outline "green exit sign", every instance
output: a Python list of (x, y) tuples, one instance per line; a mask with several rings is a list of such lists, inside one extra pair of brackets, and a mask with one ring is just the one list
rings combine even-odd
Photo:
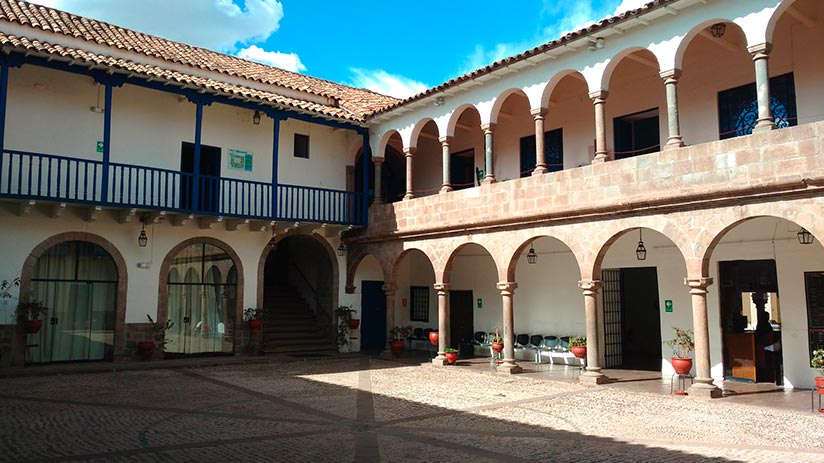
[(102, 141), (97, 141), (96, 147), (96, 151), (99, 153), (103, 153), (104, 149), (104, 142)]
[(665, 300), (665, 312), (670, 313), (674, 312), (673, 311), (673, 304), (672, 300)]
[(483, 305), (483, 301), (482, 298), (477, 298), (477, 309), (482, 309)]

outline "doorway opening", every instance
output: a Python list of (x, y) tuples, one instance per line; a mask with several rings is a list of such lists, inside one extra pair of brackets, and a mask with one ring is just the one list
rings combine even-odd
[(81, 241), (69, 241), (54, 246), (39, 257), (34, 267), (32, 278), (32, 298), (43, 303), (50, 310), (39, 334), (31, 335), (36, 340), (27, 344), (37, 344), (27, 350), (27, 363), (41, 363), (98, 360), (111, 360), (113, 355), (115, 319), (117, 299), (118, 273), (113, 259), (104, 249), (92, 243)]
[[(180, 194), (181, 208), (188, 210), (196, 209), (203, 212), (218, 212), (220, 207), (220, 184), (221, 148), (205, 145), (200, 145), (200, 163), (199, 170), (200, 180), (196, 186), (194, 178), (195, 168), (195, 144), (187, 142), (182, 142), (181, 151), (181, 169)], [(194, 204), (194, 196), (195, 188), (197, 188), (198, 196), (197, 204)]]
[(614, 118), (615, 159), (621, 159), (660, 151), (659, 117), (658, 108)]
[(781, 311), (775, 259), (763, 260), (719, 261), (719, 274), (720, 280), (719, 297), (723, 337), (724, 373), (726, 379), (739, 380), (751, 382), (774, 382), (780, 385), (783, 377), (783, 361), (780, 350), (781, 334)]
[(476, 180), (475, 161), (474, 148), (462, 151), (451, 154), (450, 173), (450, 180), (453, 190), (459, 190), (474, 187)]
[(606, 269), (602, 271), (605, 348), (605, 367), (612, 368), (657, 371), (661, 370), (662, 349), (657, 271), (657, 267), (638, 267), (634, 268)]
[(361, 350), (382, 350), (386, 345), (388, 334), (386, 327), (386, 296), (383, 288), (384, 282), (363, 280), (361, 294)]
[(472, 356), (474, 352), (473, 341), (474, 328), (473, 295), (473, 291), (469, 290), (454, 290), (449, 292), (450, 332), (450, 347), (458, 349), (461, 356)]

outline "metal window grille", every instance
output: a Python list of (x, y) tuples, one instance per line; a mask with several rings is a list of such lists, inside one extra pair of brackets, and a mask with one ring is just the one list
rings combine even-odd
[(612, 368), (620, 367), (623, 363), (622, 356), (622, 322), (621, 299), (621, 286), (620, 269), (607, 269), (602, 271), (603, 291), (604, 328), (605, 344), (605, 368)]
[(410, 289), (410, 320), (420, 322), (429, 322), (429, 287), (412, 286)]

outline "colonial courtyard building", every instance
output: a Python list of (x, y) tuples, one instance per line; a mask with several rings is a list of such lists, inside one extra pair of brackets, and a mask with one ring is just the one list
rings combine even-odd
[[(824, 231), (824, 86), (824, 65), (818, 45), (824, 42), (824, 4), (816, 0), (659, 0), (457, 78), (403, 101), (293, 73), (19, 1), (0, 0), (0, 118), (0, 240), (2, 280), (20, 276), (19, 299), (42, 299), (50, 310), (42, 332), (28, 336), (11, 315), (17, 293), (4, 301), (0, 340), (3, 364), (90, 360), (125, 361), (151, 332), (146, 316), (175, 323), (166, 333), (171, 355), (228, 354), (244, 350), (250, 342), (242, 308), (260, 306), (272, 316), (262, 336), (265, 351), (332, 344), (335, 306), (352, 306), (362, 325), (349, 334), (354, 349), (384, 349), (390, 327), (407, 325), (440, 330), (437, 365), (448, 347), (486, 343), (484, 334), (500, 328), (505, 344), (500, 371), (518, 373), (524, 361), (561, 360), (555, 338), (584, 334), (588, 339), (586, 382), (605, 383), (604, 369), (649, 369), (671, 375), (670, 353), (661, 343), (672, 337), (672, 326), (695, 331), (693, 396), (718, 397), (717, 379), (740, 379), (811, 388), (810, 351), (824, 347)], [(308, 327), (280, 332), (303, 310)]]

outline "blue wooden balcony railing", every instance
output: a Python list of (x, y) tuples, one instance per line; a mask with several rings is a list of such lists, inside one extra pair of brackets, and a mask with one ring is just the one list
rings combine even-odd
[(4, 150), (0, 156), (0, 197), (45, 200), (84, 204), (175, 211), (186, 213), (267, 220), (297, 221), (366, 226), (361, 193), (294, 185), (278, 185), (275, 198), (276, 207), (272, 207), (272, 185), (268, 183), (221, 177), (201, 175), (151, 167), (111, 163), (108, 172), (108, 190), (104, 196), (102, 188), (105, 167), (101, 161), (9, 150)]

